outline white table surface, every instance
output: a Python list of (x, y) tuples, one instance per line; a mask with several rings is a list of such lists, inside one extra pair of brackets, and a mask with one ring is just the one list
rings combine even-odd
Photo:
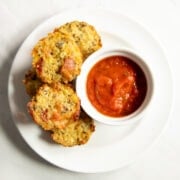
[[(180, 92), (180, 82), (178, 78), (180, 75), (180, 15), (177, 11), (180, 11), (180, 2), (177, 0), (105, 0), (76, 0), (72, 1), (64, 0), (0, 0), (0, 180), (14, 180), (51, 179), (55, 180), (64, 179), (70, 180), (81, 179), (99, 179), (108, 180), (112, 179), (135, 180), (157, 180), (161, 179), (166, 180), (180, 180), (180, 101), (180, 95), (177, 93)], [(85, 7), (103, 7), (107, 9), (112, 9), (117, 12), (120, 12), (134, 18), (145, 26), (159, 41), (164, 49), (172, 70), (175, 87), (174, 95), (175, 99), (168, 127), (162, 135), (158, 142), (140, 159), (126, 167), (112, 172), (93, 174), (86, 174), (70, 172), (56, 167), (50, 164), (37, 155), (24, 141), (12, 121), (9, 108), (7, 94), (7, 85), (8, 77), (12, 61), (20, 45), (28, 34), (40, 23), (47, 18), (66, 9), (70, 8)]]

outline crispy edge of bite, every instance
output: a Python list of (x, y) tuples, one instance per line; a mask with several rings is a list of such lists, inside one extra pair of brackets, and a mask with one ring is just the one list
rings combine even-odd
[(35, 96), (28, 102), (27, 106), (28, 110), (34, 121), (44, 129), (47, 130), (51, 130), (54, 128), (59, 128), (59, 129), (63, 128), (69, 123), (72, 121), (76, 121), (79, 117), (80, 111), (80, 100), (77, 96), (73, 89), (68, 85), (66, 85), (59, 83), (54, 83), (56, 84), (47, 85), (49, 84), (44, 84), (40, 87)]
[(51, 138), (52, 136), (53, 141), (63, 146), (68, 147), (73, 147), (71, 146), (86, 144), (89, 140), (92, 134), (95, 130), (94, 120), (91, 119), (88, 115), (83, 112), (81, 112), (80, 118), (76, 121), (69, 123), (66, 127), (62, 129), (54, 128), (52, 131)]
[(33, 68), (36, 69), (37, 74), (38, 76), (43, 82), (48, 83), (62, 82), (65, 83), (71, 82), (72, 80), (76, 78), (77, 75), (79, 75), (82, 63), (83, 62), (82, 55), (79, 48), (75, 42), (74, 42), (73, 38), (66, 33), (60, 32), (53, 32), (48, 34), (48, 35), (37, 42), (32, 51), (32, 59), (33, 57), (32, 64)]
[(102, 43), (101, 38), (94, 26), (91, 25), (86, 22), (82, 21), (74, 21), (66, 23), (58, 28), (55, 29), (54, 32), (61, 32), (69, 34), (74, 40), (78, 45), (83, 55), (83, 59), (85, 60), (88, 56), (102, 47)]
[(37, 76), (35, 69), (32, 68), (28, 70), (25, 74), (25, 76), (23, 80), (23, 83), (25, 87), (27, 94), (31, 97), (35, 95), (37, 91), (43, 83)]

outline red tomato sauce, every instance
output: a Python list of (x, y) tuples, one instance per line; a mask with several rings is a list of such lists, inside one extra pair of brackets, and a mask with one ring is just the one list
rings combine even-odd
[(94, 65), (88, 75), (87, 79), (87, 83), (86, 85), (88, 97), (93, 106), (100, 112), (106, 115), (113, 117), (120, 117), (128, 115), (138, 109), (142, 103), (145, 98), (147, 90), (147, 84), (145, 76), (143, 72), (139, 66), (131, 60), (125, 57), (121, 56), (112, 56), (105, 58), (100, 61)]

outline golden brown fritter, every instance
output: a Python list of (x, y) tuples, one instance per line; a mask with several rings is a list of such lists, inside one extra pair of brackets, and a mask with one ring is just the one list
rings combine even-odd
[(79, 117), (80, 111), (80, 101), (73, 89), (67, 85), (57, 83), (51, 85), (43, 84), (39, 89), (36, 94), (31, 100), (28, 104), (28, 109), (33, 118), (36, 123), (40, 125), (43, 129), (48, 130), (53, 130), (51, 129), (56, 128), (60, 129), (63, 128), (69, 123), (72, 121), (76, 121)]
[(32, 55), (33, 59), (32, 64), (33, 67), (36, 71), (38, 77), (45, 83), (53, 83), (60, 82), (67, 83), (72, 81), (80, 73), (80, 69), (82, 64), (82, 55), (79, 49), (79, 48), (72, 38), (68, 35), (64, 33), (60, 32), (54, 32), (49, 34), (44, 38), (39, 41), (38, 42), (35, 46), (32, 51)]
[(75, 41), (80, 49), (82, 54), (83, 54), (83, 59), (85, 60), (88, 56), (102, 47), (101, 39), (95, 28), (91, 25), (85, 22), (76, 21), (72, 21), (63, 25), (56, 29), (55, 30), (54, 32), (61, 32), (66, 33), (72, 37)]
[(61, 145), (70, 147), (71, 146), (79, 145), (87, 143), (87, 142), (91, 136), (95, 129), (94, 122), (88, 115), (82, 115), (77, 121), (73, 121), (66, 126), (66, 127), (62, 129), (55, 128), (51, 131), (53, 132), (52, 135), (51, 134), (53, 140), (57, 143), (61, 144)]
[(34, 96), (41, 85), (43, 84), (41, 80), (37, 77), (36, 71), (32, 68), (33, 69), (28, 70), (25, 75), (25, 79), (23, 80), (23, 84), (24, 83), (27, 94), (32, 97), (33, 96)]

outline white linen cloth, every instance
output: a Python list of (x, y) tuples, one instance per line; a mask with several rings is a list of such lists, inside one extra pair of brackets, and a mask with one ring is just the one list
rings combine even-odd
[[(55, 180), (64, 179), (70, 180), (81, 179), (98, 179), (109, 180), (113, 179), (134, 180), (154, 180), (158, 179), (169, 180), (169, 179), (176, 180), (180, 179), (180, 173), (179, 169), (180, 165), (180, 96), (180, 82), (178, 78), (180, 75), (180, 24), (180, 16), (178, 13), (178, 5), (180, 7), (178, 0), (153, 0), (149, 1), (137, 0), (93, 0), (89, 1), (81, 0), (70, 1), (66, 0), (33, 0), (29, 1), (25, 0), (0, 0), (0, 172), (0, 179), (5, 180), (14, 180), (51, 179)], [(175, 98), (172, 114), (170, 118), (170, 122), (168, 127), (157, 144), (142, 158), (127, 167), (111, 172), (99, 174), (83, 174), (70, 172), (53, 166), (34, 153), (24, 141), (12, 121), (9, 108), (7, 94), (7, 86), (9, 71), (15, 55), (20, 45), (27, 35), (41, 22), (50, 16), (69, 8), (84, 7), (102, 7), (126, 14), (136, 19), (146, 27), (159, 41), (164, 49), (172, 70), (175, 88), (174, 96)]]

